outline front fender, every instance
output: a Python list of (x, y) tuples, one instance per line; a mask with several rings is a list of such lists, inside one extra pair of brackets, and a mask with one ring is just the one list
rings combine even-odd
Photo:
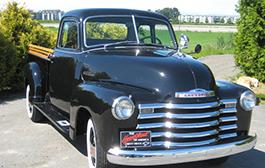
[(31, 63), (28, 63), (25, 70), (26, 76), (26, 85), (30, 85), (31, 92), (30, 95), (30, 100), (36, 102), (41, 102), (43, 101), (42, 90), (42, 79), (41, 72), (40, 68), (38, 64), (34, 62), (29, 62)]
[(104, 83), (96, 82), (84, 82), (77, 86), (74, 92), (74, 97), (72, 101), (70, 117), (71, 131), (70, 136), (74, 136), (77, 126), (77, 121), (79, 109), (82, 108), (86, 109), (92, 117), (95, 123), (96, 128), (101, 138), (99, 140), (103, 148), (108, 149), (114, 145), (119, 145), (119, 141), (118, 139), (120, 130), (132, 130), (136, 128), (137, 122), (138, 111), (136, 107), (136, 111), (130, 119), (121, 121), (116, 119), (112, 114), (111, 110), (113, 102), (115, 99), (121, 96), (132, 96), (130, 97), (137, 107), (137, 102), (146, 97), (151, 98), (156, 96), (145, 89), (128, 86), (117, 84)]
[(238, 132), (248, 134), (250, 127), (252, 112), (253, 111), (244, 111), (241, 106), (240, 103), (240, 95), (246, 91), (251, 90), (243, 86), (228, 82), (224, 81), (216, 81), (219, 93), (220, 99), (236, 99), (238, 103), (237, 104), (237, 109), (238, 127)]

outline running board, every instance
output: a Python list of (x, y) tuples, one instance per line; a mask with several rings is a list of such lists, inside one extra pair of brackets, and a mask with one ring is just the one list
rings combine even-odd
[(61, 131), (66, 134), (69, 135), (69, 131), (70, 125), (69, 119), (68, 119), (60, 113), (49, 103), (42, 103), (40, 104), (36, 104), (35, 107), (47, 118)]

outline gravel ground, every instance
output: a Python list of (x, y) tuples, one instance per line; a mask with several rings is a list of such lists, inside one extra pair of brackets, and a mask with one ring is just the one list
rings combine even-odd
[[(80, 137), (77, 141), (73, 142), (58, 132), (48, 121), (38, 124), (32, 123), (27, 117), (25, 107), (25, 99), (22, 94), (18, 95), (9, 96), (9, 98), (4, 100), (0, 100), (0, 131), (1, 135), (0, 146), (0, 168), (81, 168), (85, 168), (87, 164), (85, 148), (86, 150), (86, 145), (84, 137)], [(227, 163), (217, 168), (247, 168), (251, 167), (256, 168), (265, 168), (265, 114), (264, 116), (265, 106), (261, 106), (254, 109), (251, 131), (253, 133), (258, 133), (258, 143), (255, 149), (248, 152), (233, 156), (230, 159)], [(234, 68), (231, 62), (231, 56), (225, 57), (216, 56), (212, 57), (207, 57), (202, 60), (214, 68), (214, 72), (217, 76), (217, 79), (222, 79), (223, 77), (219, 72), (224, 74), (226, 78), (226, 73), (220, 71)], [(197, 167), (204, 168), (209, 168), (211, 167), (202, 162), (200, 163), (195, 163), (183, 164), (176, 166), (161, 166), (156, 168), (172, 167), (191, 168)], [(221, 60), (228, 60), (229, 62), (220, 64)]]

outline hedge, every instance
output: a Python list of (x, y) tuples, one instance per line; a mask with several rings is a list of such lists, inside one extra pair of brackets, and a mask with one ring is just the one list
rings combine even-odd
[[(42, 26), (36, 21), (32, 20), (29, 10), (19, 6), (17, 2), (12, 2), (7, 4), (6, 8), (0, 13), (0, 29), (3, 46), (9, 45), (11, 47), (9, 51), (0, 51), (0, 59), (9, 61), (2, 62), (0, 66), (1, 70), (1, 77), (4, 82), (1, 81), (0, 90), (6, 89), (19, 90), (23, 89), (24, 85), (24, 68), (27, 60), (28, 54), (27, 55), (28, 45), (31, 43), (38, 45), (41, 45), (45, 47), (53, 47), (55, 44), (56, 35)], [(9, 71), (4, 73), (5, 67), (9, 68)], [(11, 46), (14, 45), (15, 53)]]
[(11, 85), (11, 80), (16, 70), (16, 62), (17, 64), (16, 56), (16, 52), (15, 47), (11, 42), (6, 39), (2, 33), (1, 31), (0, 33), (0, 72), (1, 76), (0, 83), (0, 91), (6, 89), (7, 89), (7, 87)]
[(240, 13), (240, 18), (237, 24), (238, 28), (238, 33), (236, 34), (235, 43), (236, 41), (235, 57), (237, 65), (241, 68), (246, 75), (255, 77), (261, 81), (265, 82), (265, 0), (239, 0), (238, 12)]

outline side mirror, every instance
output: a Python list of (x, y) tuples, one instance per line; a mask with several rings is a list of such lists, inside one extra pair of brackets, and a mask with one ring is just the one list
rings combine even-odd
[(189, 39), (187, 35), (183, 34), (180, 36), (180, 49), (184, 49), (188, 48)]
[(199, 44), (197, 44), (194, 51), (196, 53), (200, 53), (202, 49), (202, 46)]

